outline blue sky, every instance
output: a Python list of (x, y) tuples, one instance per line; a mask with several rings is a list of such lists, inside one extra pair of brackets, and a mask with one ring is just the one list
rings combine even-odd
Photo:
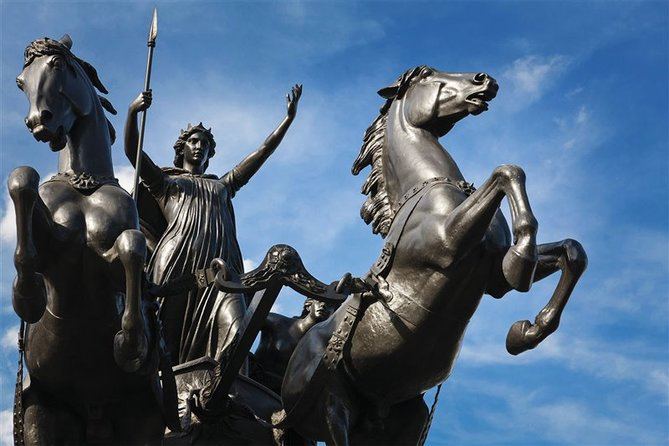
[[(526, 170), (530, 200), (540, 223), (540, 243), (571, 237), (583, 242), (591, 263), (565, 312), (559, 331), (535, 350), (513, 358), (503, 348), (507, 329), (515, 320), (533, 318), (550, 296), (558, 277), (536, 285), (529, 294), (510, 293), (501, 301), (485, 298), (470, 325), (458, 363), (444, 387), (428, 444), (607, 444), (667, 444), (669, 412), (668, 153), (668, 2), (536, 2), (375, 2), (371, 3), (271, 2), (157, 2), (160, 22), (153, 77), (154, 104), (149, 113), (145, 148), (159, 165), (170, 165), (177, 132), (189, 122), (211, 125), (219, 146), (208, 170), (222, 175), (263, 140), (285, 114), (284, 96), (294, 82), (305, 84), (296, 122), (271, 160), (235, 198), (239, 241), (248, 265), (258, 264), (270, 244), (289, 243), (299, 250), (309, 270), (328, 283), (348, 271), (363, 275), (380, 250), (381, 242), (358, 217), (362, 177), (352, 177), (349, 169), (359, 150), (364, 130), (375, 117), (382, 100), (374, 93), (412, 65), (427, 64), (445, 71), (485, 71), (499, 80), (500, 92), (487, 113), (465, 119), (443, 140), (469, 181), (480, 185), (498, 164), (517, 163)], [(15, 166), (29, 164), (45, 176), (56, 171), (56, 156), (30, 136), (23, 123), (28, 103), (14, 83), (26, 44), (37, 37), (72, 35), (75, 54), (95, 65), (120, 116), (110, 118), (120, 135), (128, 105), (142, 88), (146, 49), (145, 42), (153, 2), (63, 2), (37, 3), (1, 2), (0, 176), (4, 181)], [(6, 191), (0, 193), (0, 417), (0, 438), (8, 444), (15, 363), (15, 332), (18, 321), (11, 308), (12, 255), (14, 244), (13, 217)], [(117, 175), (126, 181), (132, 174), (119, 143), (113, 145)], [(302, 300), (288, 293), (280, 298), (279, 309), (286, 314), (297, 314)]]

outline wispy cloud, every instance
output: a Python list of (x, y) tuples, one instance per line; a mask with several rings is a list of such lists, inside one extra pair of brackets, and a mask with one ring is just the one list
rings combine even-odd
[(257, 264), (254, 260), (246, 258), (244, 260), (243, 258), (243, 263), (244, 271), (248, 272), (249, 271), (253, 270), (257, 265)]
[(16, 239), (16, 223), (14, 207), (8, 193), (4, 193), (2, 208), (2, 215), (0, 218), (0, 242), (9, 246), (15, 245)]
[(12, 410), (2, 410), (0, 413), (0, 445), (5, 446), (11, 446), (14, 444), (13, 439), (13, 414)]
[(19, 327), (17, 324), (16, 326), (12, 326), (4, 330), (0, 339), (0, 347), (4, 350), (9, 350), (16, 349), (17, 347), (18, 333)]
[(503, 70), (501, 80), (508, 89), (504, 95), (506, 103), (513, 109), (521, 109), (540, 99), (546, 91), (553, 87), (558, 79), (568, 68), (570, 64), (570, 59), (562, 55), (543, 56), (539, 55), (529, 55), (515, 60)]
[[(650, 359), (642, 357), (643, 348), (637, 345), (621, 342), (608, 343), (600, 340), (584, 339), (564, 336), (554, 336), (546, 340), (535, 350), (519, 356), (511, 356), (503, 348), (500, 342), (470, 340), (463, 346), (460, 356), (460, 361), (468, 366), (488, 366), (492, 365), (525, 366), (530, 363), (535, 364), (542, 362), (547, 366), (557, 365), (614, 382), (628, 382), (639, 384), (648, 391), (666, 399), (667, 386), (669, 386), (669, 371), (663, 359)], [(633, 353), (636, 349), (638, 356)]]
[(656, 432), (650, 432), (636, 424), (636, 417), (633, 413), (604, 412), (594, 407), (594, 402), (589, 403), (584, 401), (552, 395), (542, 392), (528, 392), (524, 387), (474, 379), (465, 379), (460, 381), (459, 386), (465, 391), (476, 395), (478, 400), (483, 394), (490, 402), (487, 408), (477, 411), (475, 417), (486, 426), (483, 434), (464, 430), (455, 419), (441, 419), (439, 425), (444, 426), (448, 425), (448, 435), (455, 438), (457, 442), (466, 442), (472, 444), (513, 444), (526, 443), (530, 438), (533, 444), (569, 444), (588, 445), (611, 444), (619, 445), (626, 444), (642, 445), (663, 443), (664, 438)]

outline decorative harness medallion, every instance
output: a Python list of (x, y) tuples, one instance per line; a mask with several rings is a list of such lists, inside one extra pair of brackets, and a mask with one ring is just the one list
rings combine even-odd
[(79, 174), (73, 174), (65, 172), (59, 172), (47, 181), (61, 181), (69, 183), (73, 187), (78, 190), (88, 192), (93, 191), (106, 184), (113, 184), (120, 187), (118, 180), (112, 176), (96, 176), (84, 172)]

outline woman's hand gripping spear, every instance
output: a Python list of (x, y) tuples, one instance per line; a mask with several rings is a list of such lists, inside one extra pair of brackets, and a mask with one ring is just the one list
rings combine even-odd
[(144, 91), (143, 95), (148, 94), (148, 100), (145, 107), (142, 107), (142, 114), (135, 164), (135, 172), (133, 188), (133, 197), (136, 203), (137, 201), (138, 185), (140, 176), (143, 145), (147, 112), (146, 110), (150, 104), (151, 99), (150, 92), (150, 83), (153, 55), (156, 42), (158, 26), (157, 25), (157, 10), (154, 8), (151, 26), (149, 32), (147, 44), (148, 48), (147, 66), (145, 76)]

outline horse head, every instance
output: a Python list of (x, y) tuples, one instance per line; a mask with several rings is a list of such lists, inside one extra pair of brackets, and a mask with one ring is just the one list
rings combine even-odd
[[(96, 88), (103, 93), (108, 93), (99, 79), (96, 70), (88, 63), (78, 58), (71, 52), (72, 40), (66, 34), (58, 41), (46, 37), (34, 41), (25, 49), (23, 70), (16, 80), (18, 86), (27, 96), (30, 106), (25, 122), (29, 130), (38, 141), (47, 142), (53, 151), (61, 151), (65, 146), (67, 141), (66, 137), (70, 132), (78, 119), (90, 115), (100, 105), (115, 115), (116, 112), (107, 100), (97, 95)], [(113, 129), (107, 121), (112, 141), (113, 139)]]
[(495, 79), (484, 73), (450, 73), (438, 71), (430, 67), (422, 65), (407, 71), (392, 85), (381, 89), (378, 93), (388, 101), (384, 107), (389, 108), (394, 103), (402, 104), (401, 108), (404, 119), (409, 125), (427, 130), (439, 138), (444, 135), (452, 128), (456, 122), (470, 114), (477, 115), (488, 109), (487, 102), (491, 100), (497, 95), (498, 85)]
[(368, 165), (372, 168), (362, 188), (362, 193), (368, 196), (361, 210), (361, 216), (367, 224), (371, 224), (373, 232), (385, 236), (390, 227), (398, 200), (415, 183), (426, 178), (443, 176), (458, 180), (461, 176), (456, 165), (437, 142), (438, 138), (446, 134), (461, 119), (471, 114), (477, 115), (488, 109), (487, 102), (496, 96), (498, 89), (496, 80), (484, 73), (445, 73), (423, 65), (408, 70), (399, 77), (396, 82), (377, 93), (387, 100), (380, 110), (380, 114), (368, 128), (359, 154), (353, 164), (352, 172), (355, 176)]

